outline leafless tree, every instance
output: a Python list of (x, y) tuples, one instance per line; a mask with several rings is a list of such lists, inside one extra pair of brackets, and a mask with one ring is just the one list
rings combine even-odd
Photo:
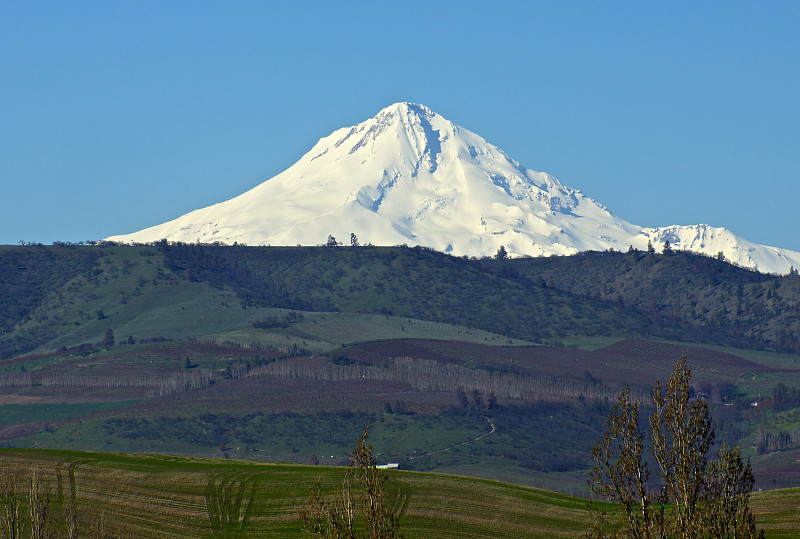
[(23, 516), (21, 508), (19, 490), (19, 479), (16, 471), (4, 469), (0, 475), (0, 505), (3, 507), (0, 510), (0, 532), (2, 536), (11, 539), (18, 539), (22, 536), (23, 522)]
[[(629, 537), (642, 538), (651, 537), (651, 531), (655, 524), (656, 516), (653, 511), (651, 494), (647, 491), (650, 475), (644, 455), (644, 438), (638, 424), (639, 404), (631, 401), (629, 386), (618, 398), (617, 404), (608, 420), (608, 430), (592, 450), (592, 458), (596, 463), (591, 473), (590, 484), (591, 490), (596, 494), (620, 504), (622, 509), (622, 528), (629, 531)], [(604, 513), (600, 513), (593, 523), (592, 535), (601, 537), (610, 526)]]
[(62, 506), (62, 511), (65, 529), (65, 534), (68, 539), (77, 539), (77, 510), (76, 503), (77, 493), (75, 477), (75, 463), (69, 465), (68, 472), (69, 486), (64, 495)]
[(214, 536), (224, 536), (244, 530), (248, 522), (250, 506), (255, 498), (257, 483), (245, 474), (228, 477), (218, 477), (209, 473), (206, 491), (206, 505)]
[(31, 531), (31, 539), (51, 539), (54, 535), (51, 519), (50, 512), (51, 491), (49, 483), (44, 479), (41, 470), (37, 467), (33, 467), (31, 475), (28, 484), (28, 493), (27, 500), (30, 517)]
[(652, 391), (654, 411), (650, 418), (652, 453), (659, 470), (660, 487), (648, 486), (650, 474), (643, 454), (644, 440), (638, 421), (638, 404), (632, 401), (628, 389), (620, 395), (617, 405), (608, 421), (608, 429), (591, 453), (595, 462), (590, 481), (590, 488), (596, 494), (621, 505), (621, 522), (612, 525), (603, 511), (599, 511), (586, 535), (596, 537), (664, 538), (673, 537), (688, 539), (711, 537), (744, 539), (763, 536), (763, 531), (756, 530), (755, 520), (748, 506), (753, 480), (750, 464), (742, 461), (738, 448), (721, 447), (715, 460), (709, 462), (707, 455), (715, 439), (709, 411), (704, 400), (691, 400), (689, 386), (691, 376), (686, 357), (682, 356), (677, 363), (665, 391), (657, 380)]
[[(332, 497), (322, 496), (321, 484), (318, 480), (310, 493), (308, 504), (301, 511), (301, 518), (305, 532), (313, 536), (334, 539), (389, 539), (403, 537), (398, 532), (399, 511), (390, 505), (385, 489), (386, 475), (377, 467), (371, 444), (367, 444), (368, 429), (365, 430), (351, 455), (351, 460), (342, 483)], [(356, 512), (360, 512), (363, 519), (363, 530), (359, 530), (355, 521)], [(357, 498), (354, 492), (354, 486), (361, 490)]]

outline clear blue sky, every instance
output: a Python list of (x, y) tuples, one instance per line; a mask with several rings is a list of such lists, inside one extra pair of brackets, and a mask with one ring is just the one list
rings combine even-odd
[(409, 2), (291, 2), (113, 1), (49, 2), (0, 0), (0, 243), (78, 241), (132, 232), (236, 195), (289, 167), (323, 135), (374, 116), (379, 109), (398, 101), (420, 102), (492, 142), (529, 168), (549, 172), (631, 222), (646, 226), (705, 223), (726, 227), (754, 242), (800, 250), (800, 2)]

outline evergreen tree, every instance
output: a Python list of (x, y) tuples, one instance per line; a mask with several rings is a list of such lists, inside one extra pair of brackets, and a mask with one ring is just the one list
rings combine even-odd
[(108, 328), (105, 332), (104, 337), (102, 344), (103, 348), (107, 349), (113, 347), (115, 343), (115, 340), (112, 328)]

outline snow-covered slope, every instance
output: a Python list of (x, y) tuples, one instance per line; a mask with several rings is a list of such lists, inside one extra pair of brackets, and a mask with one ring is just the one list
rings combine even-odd
[(800, 253), (752, 243), (724, 228), (712, 227), (704, 224), (683, 226), (674, 225), (656, 228), (643, 228), (639, 235), (647, 239), (632, 244), (635, 246), (650, 240), (658, 250), (666, 239), (674, 248), (716, 256), (720, 253), (729, 261), (744, 267), (753, 268), (766, 273), (787, 273), (791, 267), (800, 268)]
[(380, 111), (375, 117), (353, 127), (340, 129), (322, 139), (292, 167), (235, 198), (187, 214), (172, 221), (131, 234), (107, 238), (118, 242), (150, 242), (165, 238), (171, 241), (239, 243), (253, 245), (315, 245), (324, 243), (330, 234), (346, 243), (354, 232), (362, 244), (387, 245), (422, 245), (453, 254), (474, 256), (493, 255), (502, 244), (512, 256), (566, 254), (587, 250), (646, 248), (649, 239), (658, 249), (667, 238), (674, 249), (685, 249), (715, 255), (721, 251), (728, 259), (762, 271), (786, 273), (791, 265), (800, 268), (800, 254), (752, 244), (723, 229), (703, 225), (646, 229), (624, 221), (587, 196), (565, 186), (549, 174), (528, 170), (479, 136), (447, 120), (420, 104), (397, 103)]

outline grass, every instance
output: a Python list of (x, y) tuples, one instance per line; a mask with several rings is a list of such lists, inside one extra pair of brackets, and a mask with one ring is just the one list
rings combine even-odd
[[(151, 402), (48, 429), (39, 426), (3, 443), (9, 448), (54, 448), (141, 453), (152, 452), (176, 453), (209, 457), (220, 456), (220, 444), (224, 443), (228, 455), (235, 458), (303, 463), (313, 461), (330, 465), (345, 462), (354, 438), (368, 425), (375, 452), (381, 462), (398, 462), (407, 470), (450, 472), (504, 480), (576, 494), (586, 493), (585, 471), (593, 440), (601, 436), (597, 426), (604, 411), (540, 404), (522, 408), (503, 408), (492, 411), (490, 421), (482, 414), (449, 409), (437, 414), (409, 413), (386, 413), (382, 411), (296, 412), (274, 413), (235, 411), (236, 403), (227, 403), (228, 408), (212, 408), (220, 402), (215, 395), (207, 406), (191, 400), (185, 409), (173, 401), (171, 406), (153, 408)], [(216, 391), (222, 384), (217, 384), (208, 390)], [(355, 389), (365, 389), (360, 383)], [(294, 397), (280, 396), (284, 400)]]
[(725, 346), (699, 342), (685, 342), (664, 340), (663, 342), (667, 342), (678, 345), (687, 345), (701, 347), (736, 355), (745, 359), (752, 361), (761, 365), (777, 369), (800, 369), (800, 357), (796, 354), (790, 354), (757, 349), (753, 348), (738, 348), (730, 346)]
[[(152, 455), (135, 455), (57, 451), (19, 451), (1, 450), (0, 463), (20, 470), (35, 463), (43, 469), (56, 493), (61, 492), (69, 468), (74, 471), (78, 495), (78, 521), (81, 530), (89, 530), (98, 518), (103, 518), (105, 529), (128, 536), (145, 537), (212, 537), (211, 522), (206, 504), (206, 488), (225, 479), (244, 492), (243, 507), (247, 508), (248, 516), (243, 527), (244, 537), (302, 537), (298, 512), (306, 501), (308, 489), (319, 478), (328, 493), (341, 478), (342, 468), (247, 463), (236, 461), (197, 459)], [(388, 489), (393, 499), (406, 505), (401, 520), (401, 531), (407, 538), (488, 537), (574, 537), (586, 526), (585, 500), (540, 490), (479, 479), (433, 474), (393, 471), (389, 475)]]
[[(441, 452), (485, 434), (490, 429), (482, 417), (405, 416), (396, 414), (379, 416), (361, 413), (300, 415), (296, 414), (207, 415), (169, 418), (149, 416), (142, 410), (124, 416), (84, 420), (53, 430), (43, 430), (33, 435), (6, 442), (13, 447), (55, 447), (106, 451), (141, 452), (154, 451), (211, 456), (218, 454), (221, 440), (228, 445), (230, 454), (235, 457), (303, 462), (315, 454), (323, 464), (336, 464), (345, 460), (351, 448), (353, 438), (368, 425), (377, 457), (383, 461), (408, 461), (417, 469), (429, 470), (436, 467), (437, 458)], [(453, 452), (445, 460), (470, 458)]]
[[(285, 328), (267, 329), (255, 329), (252, 325), (211, 333), (207, 336), (208, 340), (219, 342), (233, 342), (244, 346), (285, 347), (297, 344), (297, 348), (329, 353), (343, 346), (366, 341), (398, 339), (423, 339), (457, 341), (502, 346), (530, 346), (531, 342), (506, 337), (492, 332), (452, 324), (385, 315), (346, 313), (302, 313), (304, 319)], [(261, 316), (279, 314), (287, 311), (272, 309), (251, 309)]]
[(81, 417), (94, 412), (129, 406), (141, 401), (123, 401), (119, 402), (85, 403), (66, 404), (62, 403), (11, 404), (0, 406), (0, 426), (36, 422), (61, 422), (72, 418)]
[(800, 533), (800, 492), (800, 488), (786, 489), (755, 493), (751, 499), (751, 509), (756, 516), (758, 525), (765, 530), (767, 538), (796, 538)]
[[(278, 433), (290, 414), (312, 416), (321, 410), (338, 412), (347, 402), (354, 414), (381, 415), (385, 404), (402, 404), (419, 417), (403, 425), (372, 425), (376, 441), (406, 457), (419, 448), (436, 451), (486, 428), (482, 418), (474, 426), (456, 425), (443, 416), (429, 425), (426, 418), (456, 404), (455, 387), (482, 387), (485, 394), (518, 374), (547, 383), (549, 378), (570, 388), (585, 387), (587, 405), (615, 395), (627, 383), (647, 393), (655, 377), (667, 378), (678, 355), (691, 343), (614, 337), (649, 330), (666, 339), (677, 332), (656, 330), (631, 313), (589, 297), (581, 299), (488, 266), (412, 249), (239, 249), (191, 248), (181, 256), (167, 257), (155, 247), (103, 247), (92, 250), (93, 263), (63, 274), (55, 270), (64, 258), (51, 259), (57, 281), (41, 270), (40, 294), (33, 296), (22, 278), (3, 289), (3, 300), (23, 300), (29, 307), (9, 329), (8, 338), (27, 337), (7, 350), (30, 350), (25, 343), (39, 343), (38, 352), (102, 341), (106, 329), (113, 329), (118, 345), (106, 351), (11, 359), (0, 365), (6, 384), (0, 398), (9, 403), (40, 403), (0, 407), (0, 439), (20, 445), (105, 450), (182, 452), (213, 456), (222, 440), (235, 447), (247, 445), (214, 422), (204, 423), (198, 416), (286, 415), (260, 431)], [(513, 479), (522, 467), (526, 472), (515, 480), (551, 486), (568, 483), (570, 493), (578, 486), (588, 450), (578, 459), (573, 438), (594, 436), (562, 422), (559, 433), (543, 417), (539, 428), (557, 438), (502, 430), (478, 443), (431, 455), (429, 469)], [(295, 349), (330, 355), (333, 363), (347, 358), (360, 365), (385, 365), (387, 358), (408, 357), (458, 365), (477, 371), (457, 380), (450, 374), (438, 388), (414, 390), (393, 381), (329, 380), (266, 377), (233, 380), (224, 368), (280, 358)], [(751, 399), (770, 395), (775, 384), (800, 385), (799, 356), (705, 345), (689, 351), (696, 382), (732, 382)], [(311, 418), (315, 439), (298, 435), (298, 429), (258, 440), (258, 454), (303, 461), (312, 453), (341, 456), (349, 447), (349, 436), (332, 441), (327, 428), (337, 424)], [(172, 418), (193, 425), (192, 434), (209, 432), (203, 444), (168, 436), (135, 439), (107, 435), (106, 419), (141, 414), (155, 433)], [(730, 415), (728, 433), (751, 446), (758, 425), (795, 431), (799, 423), (792, 416), (764, 422), (762, 417)], [(214, 385), (160, 398), (158, 380), (213, 370)], [(258, 329), (253, 323), (299, 311), (253, 305), (327, 309), (351, 312), (304, 312), (284, 328)], [(95, 381), (95, 386), (46, 386), (38, 382), (44, 377)], [(104, 406), (95, 403), (148, 399), (131, 410), (109, 408), (97, 419)], [(533, 446), (557, 458), (536, 455), (520, 467), (520, 446)], [(470, 327), (477, 326), (528, 337), (529, 342)], [(27, 386), (15, 385), (24, 368), (33, 381)], [(195, 271), (192, 253), (221, 259), (209, 258)], [(214, 351), (202, 349), (206, 343), (237, 344)], [(41, 269), (46, 252), (24, 267)], [(570, 457), (569, 473), (552, 463)], [(142, 341), (163, 336), (169, 342), (153, 346)], [(17, 262), (10, 263), (3, 279), (17, 274)], [(193, 279), (209, 277), (221, 289)], [(0, 301), (0, 308), (14, 307), (14, 301)], [(480, 385), (491, 375), (494, 386)], [(703, 340), (696, 331), (685, 337)], [(129, 335), (138, 343), (123, 345)], [(182, 367), (188, 357), (192, 368)]]
[[(24, 475), (34, 464), (43, 471), (55, 497), (52, 514), (58, 517), (70, 471), (74, 474), (77, 491), (78, 528), (85, 534), (101, 519), (106, 530), (118, 535), (141, 537), (201, 537), (226, 536), (212, 530), (208, 498), (208, 486), (218, 487), (224, 480), (232, 492), (242, 494), (242, 509), (240, 513), (241, 537), (302, 537), (299, 509), (306, 503), (309, 487), (319, 479), (328, 494), (342, 477), (343, 469), (334, 467), (267, 464), (227, 460), (152, 455), (0, 449), (0, 466), (11, 467)], [(505, 537), (576, 537), (585, 529), (590, 517), (584, 499), (533, 488), (487, 480), (449, 475), (389, 470), (387, 484), (390, 500), (402, 509), (400, 530), (406, 538)], [(796, 537), (800, 530), (800, 517), (796, 510), (800, 503), (800, 488), (753, 494), (751, 505), (759, 525), (767, 531), (767, 537)]]
[(327, 342), (349, 344), (358, 342), (391, 339), (422, 339), (445, 340), (508, 346), (530, 345), (531, 343), (518, 339), (511, 339), (495, 333), (446, 323), (426, 321), (394, 316), (340, 313), (332, 313), (321, 316), (312, 316), (297, 325), (298, 329), (314, 335)]
[[(650, 258), (609, 253), (535, 260), (522, 259), (503, 263), (457, 259), (422, 249), (378, 248), (340, 249), (314, 248), (259, 248), (176, 245), (168, 246), (36, 247), (0, 247), (4, 301), (0, 301), (0, 352), (7, 358), (29, 350), (45, 351), (86, 342), (98, 342), (109, 327), (120, 337), (223, 337), (231, 331), (236, 339), (252, 339), (260, 336), (244, 330), (270, 310), (253, 308), (255, 304), (327, 312), (374, 313), (343, 328), (329, 317), (330, 328), (315, 319), (317, 328), (296, 327), (294, 332), (274, 332), (265, 338), (301, 339), (320, 349), (358, 341), (406, 337), (503, 341), (493, 334), (471, 335), (468, 326), (537, 341), (558, 342), (591, 350), (611, 343), (616, 336), (647, 335), (721, 343), (747, 342), (724, 331), (688, 327), (671, 318), (676, 313), (687, 322), (708, 324), (726, 312), (736, 279), (748, 281), (744, 308), (748, 329), (754, 322), (752, 312), (767, 310), (763, 321), (769, 328), (762, 338), (778, 341), (777, 329), (796, 335), (797, 318), (793, 308), (800, 290), (791, 278), (764, 284), (752, 274), (689, 255)], [(467, 326), (449, 333), (445, 328), (419, 327), (409, 337), (403, 316)], [(684, 297), (709, 292), (709, 285), (722, 278), (724, 282), (699, 314)], [(777, 355), (766, 359), (776, 365), (797, 368), (797, 358)], [(766, 307), (757, 302), (767, 286), (780, 292)], [(565, 278), (562, 290), (541, 284), (542, 275), (557, 282)], [(652, 284), (649, 271), (656, 271), (665, 284)], [(382, 325), (379, 314), (393, 314), (398, 317)], [(645, 305), (647, 297), (661, 298), (665, 304)], [(624, 277), (629, 269), (641, 273), (642, 279)], [(775, 344), (791, 350), (791, 339)], [(661, 314), (655, 324), (651, 311)], [(623, 304), (614, 299), (628, 294)]]
[(473, 329), (456, 324), (422, 321), (404, 317), (351, 313), (305, 313), (306, 319), (285, 329), (257, 330), (251, 324), (270, 316), (281, 316), (287, 310), (247, 306), (233, 291), (186, 279), (185, 272), (167, 270), (161, 255), (152, 247), (135, 248), (116, 246), (100, 250), (92, 271), (76, 273), (60, 287), (49, 291), (12, 333), (36, 336), (40, 344), (31, 352), (44, 353), (82, 343), (96, 343), (101, 341), (106, 330), (112, 328), (119, 343), (130, 336), (138, 340), (160, 337), (177, 340), (195, 338), (208, 342), (228, 341), (250, 346), (273, 347), (292, 347), (320, 351), (330, 351), (344, 344), (369, 340), (408, 338), (459, 340), (489, 344), (516, 345), (531, 343), (486, 331)]
[(556, 345), (561, 344), (568, 347), (574, 347), (583, 350), (593, 351), (608, 347), (623, 339), (619, 337), (609, 336), (589, 336), (575, 335), (548, 339), (543, 339), (541, 344), (550, 345)]

